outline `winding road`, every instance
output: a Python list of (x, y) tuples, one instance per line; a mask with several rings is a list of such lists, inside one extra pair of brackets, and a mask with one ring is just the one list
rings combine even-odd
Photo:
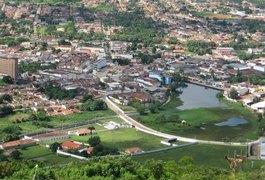
[(145, 126), (127, 115), (126, 115), (124, 111), (114, 103), (107, 97), (104, 97), (103, 99), (111, 110), (112, 110), (123, 120), (127, 123), (134, 127), (138, 130), (143, 132), (157, 136), (168, 139), (169, 138), (176, 138), (180, 141), (188, 142), (191, 143), (195, 143), (195, 142), (203, 144), (223, 145), (228, 146), (245, 146), (252, 143), (260, 141), (258, 140), (254, 141), (245, 143), (235, 142), (228, 142), (212, 141), (202, 140), (190, 138), (183, 137), (169, 134), (163, 133)]

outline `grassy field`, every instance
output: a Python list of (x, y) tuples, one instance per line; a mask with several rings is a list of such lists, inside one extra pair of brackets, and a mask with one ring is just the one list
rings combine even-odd
[(83, 112), (70, 115), (64, 116), (51, 116), (51, 122), (50, 120), (49, 124), (56, 127), (57, 126), (59, 126), (71, 123), (71, 124), (77, 122), (94, 119), (94, 118), (110, 116), (115, 115), (115, 113), (114, 112), (110, 110), (107, 110), (105, 111)]
[[(71, 124), (82, 121), (89, 120), (99, 117), (104, 117), (114, 115), (116, 114), (113, 111), (109, 110), (105, 111), (86, 112), (78, 113), (66, 116), (51, 116), (51, 120), (46, 122), (44, 123), (46, 123), (53, 126), (54, 127), (60, 126), (68, 124)], [(29, 114), (20, 112), (16, 112), (15, 114), (0, 118), (0, 130), (1, 130), (8, 126), (17, 125), (22, 128), (22, 133), (26, 133), (35, 131), (40, 130), (47, 129), (42, 127), (33, 125), (29, 120), (29, 122), (13, 123), (16, 119), (27, 119), (29, 116)]]
[(45, 35), (47, 30), (47, 27), (43, 26), (44, 27), (41, 27), (37, 29), (37, 33), (40, 35)]
[(97, 11), (108, 12), (113, 12), (113, 7), (105, 5), (101, 5), (91, 8), (91, 10), (97, 12)]
[[(228, 163), (224, 158), (224, 156), (228, 156), (232, 157), (236, 151), (236, 154), (241, 154), (241, 151), (244, 156), (247, 151), (247, 147), (231, 147), (227, 146), (209, 145), (204, 145), (198, 144), (200, 145), (196, 145), (174, 149), (158, 153), (148, 154), (149, 155), (144, 155), (133, 157), (133, 159), (140, 162), (145, 161), (149, 159), (162, 160), (166, 161), (173, 160), (178, 160), (184, 156), (190, 156), (192, 157), (195, 164), (210, 167), (217, 167), (222, 168), (229, 169), (229, 165)], [(252, 160), (248, 160), (243, 164), (242, 168), (243, 170), (247, 170), (251, 171)], [(260, 169), (260, 167), (265, 165), (265, 161), (255, 160), (254, 163), (254, 169)]]
[[(132, 128), (120, 128), (122, 129), (118, 129), (110, 131), (100, 132), (95, 135), (100, 137), (103, 144), (109, 147), (117, 148), (121, 151), (123, 151), (127, 149), (128, 148), (134, 147), (138, 147), (145, 151), (155, 149), (167, 147), (163, 145), (159, 142), (163, 139), (162, 138), (147, 134), (136, 130)], [(67, 140), (73, 140), (85, 143), (87, 143), (90, 136), (69, 136), (71, 137)], [(55, 142), (56, 141), (50, 141), (46, 142), (41, 143), (44, 144), (51, 144)], [(63, 139), (59, 141), (56, 142), (62, 142), (68, 139)]]
[(51, 152), (48, 148), (41, 146), (31, 146), (33, 147), (28, 147), (25, 149), (19, 151), (23, 154), (20, 156), (24, 159), (29, 160), (34, 160), (44, 162), (48, 165), (53, 165), (66, 164), (73, 161), (77, 161), (76, 159), (69, 157), (63, 156), (59, 156)]
[(7, 127), (8, 126), (16, 125), (22, 128), (22, 133), (30, 132), (38, 130), (44, 129), (46, 128), (43, 128), (32, 125), (32, 122), (27, 122), (15, 123), (15, 124), (11, 122), (13, 122), (17, 119), (27, 119), (29, 116), (29, 114), (18, 112), (17, 113), (1, 118), (0, 119), (0, 131)]
[(130, 106), (119, 105), (117, 104), (122, 110), (126, 112), (127, 111), (136, 111), (136, 109)]
[[(169, 103), (164, 106), (164, 110), (157, 112), (159, 113), (145, 115), (143, 116), (138, 115), (133, 117), (144, 124), (150, 127), (160, 131), (172, 134), (184, 136), (194, 138), (212, 140), (229, 140), (245, 141), (248, 139), (256, 139), (257, 118), (255, 114), (249, 109), (245, 108), (239, 103), (230, 102), (225, 100), (224, 101), (227, 105), (227, 107), (208, 108), (202, 108), (187, 110), (180, 110), (176, 108), (182, 104), (182, 103), (179, 99), (173, 98)], [(215, 123), (224, 121), (230, 118), (235, 118), (233, 117), (242, 118), (248, 120), (248, 124), (232, 127), (224, 126), (226, 127), (219, 127), (214, 125)], [(180, 120), (186, 120), (191, 126), (184, 126), (179, 123), (175, 122), (159, 122), (159, 117), (163, 115), (169, 118), (174, 118), (174, 115), (178, 115)]]

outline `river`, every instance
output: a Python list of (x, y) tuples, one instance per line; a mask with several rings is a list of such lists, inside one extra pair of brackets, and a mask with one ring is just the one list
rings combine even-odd
[(214, 89), (207, 88), (197, 85), (189, 83), (187, 83), (188, 87), (183, 89), (183, 93), (178, 97), (183, 101), (183, 105), (178, 107), (178, 109), (182, 110), (198, 108), (217, 107), (222, 107), (226, 106), (225, 103), (220, 102), (216, 96), (219, 91)]

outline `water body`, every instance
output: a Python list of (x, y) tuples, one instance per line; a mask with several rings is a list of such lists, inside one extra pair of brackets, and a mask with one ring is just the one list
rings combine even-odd
[(214, 89), (206, 88), (198, 85), (187, 83), (188, 87), (183, 89), (183, 93), (179, 96), (182, 101), (183, 101), (183, 105), (178, 107), (178, 109), (182, 110), (198, 108), (220, 107), (222, 107), (226, 106), (225, 103), (220, 102), (216, 96), (219, 91)]
[(231, 118), (226, 121), (221, 122), (219, 123), (215, 123), (216, 126), (228, 126), (232, 127), (244, 124), (247, 124), (248, 122), (247, 120), (239, 118)]

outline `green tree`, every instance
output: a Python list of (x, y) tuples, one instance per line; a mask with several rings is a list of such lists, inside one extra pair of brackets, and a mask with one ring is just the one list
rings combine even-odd
[(2, 129), (2, 132), (8, 134), (20, 134), (22, 129), (18, 126), (16, 125), (11, 125), (13, 126), (8, 126)]
[(171, 92), (177, 95), (181, 93), (182, 92), (181, 89), (187, 87), (186, 81), (187, 83), (187, 79), (184, 75), (183, 77), (180, 73), (174, 73), (172, 76), (172, 81), (173, 81), (171, 85), (170, 84), (170, 88)]
[(148, 107), (150, 112), (154, 114), (155, 113), (156, 113), (158, 108), (157, 108), (156, 104), (150, 104), (149, 107)]
[(89, 145), (93, 147), (98, 145), (101, 144), (101, 141), (99, 136), (93, 136), (89, 138), (88, 141)]
[(61, 144), (57, 142), (55, 142), (51, 144), (49, 148), (51, 151), (55, 153), (58, 149), (61, 149)]
[(93, 99), (92, 95), (88, 94), (90, 95), (84, 95), (81, 101), (83, 103), (84, 103), (89, 100), (93, 100)]
[(222, 91), (221, 91), (217, 93), (216, 96), (218, 99), (219, 100), (221, 100), (224, 96)]
[(89, 126), (88, 128), (90, 131), (91, 136), (93, 134), (93, 130), (95, 130), (95, 127), (93, 126)]
[(140, 106), (137, 108), (137, 112), (141, 115), (145, 115), (145, 107), (144, 106)]
[(229, 96), (231, 99), (235, 99), (235, 100), (239, 98), (239, 95), (236, 89), (232, 88), (234, 89), (231, 89)]
[(0, 96), (0, 103), (3, 103), (5, 101), (10, 103), (10, 101), (11, 103), (13, 99), (11, 95), (7, 94), (3, 94), (5, 95)]
[(212, 49), (216, 47), (216, 44), (211, 42), (210, 43), (203, 41), (196, 41), (192, 40), (194, 41), (188, 41), (187, 44), (188, 50), (195, 53), (200, 54), (198, 55), (211, 54), (212, 52), (211, 48)]
[(10, 106), (6, 106), (6, 105), (2, 107), (0, 107), (0, 116), (6, 116), (12, 114), (13, 114), (13, 108)]
[(3, 79), (2, 79), (4, 83), (9, 84), (13, 84), (13, 79), (9, 76), (4, 76)]
[(169, 44), (171, 44), (175, 45), (179, 43), (178, 39), (174, 37), (170, 37), (168, 41)]
[(15, 150), (11, 152), (10, 157), (14, 159), (20, 159), (21, 153), (20, 151), (16, 150)]

